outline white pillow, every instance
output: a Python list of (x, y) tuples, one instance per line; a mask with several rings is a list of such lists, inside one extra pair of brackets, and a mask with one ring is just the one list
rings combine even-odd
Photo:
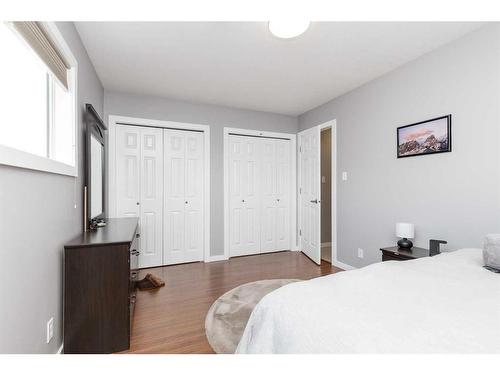
[(487, 268), (496, 270), (500, 272), (500, 234), (488, 234), (485, 238), (483, 249), (483, 255), (484, 263)]

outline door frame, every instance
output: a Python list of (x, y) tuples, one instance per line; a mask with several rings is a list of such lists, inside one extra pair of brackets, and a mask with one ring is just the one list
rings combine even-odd
[(117, 207), (116, 196), (112, 198), (110, 193), (116, 190), (116, 127), (119, 125), (126, 125), (174, 129), (184, 130), (199, 131), (204, 133), (204, 221), (204, 262), (208, 262), (212, 260), (210, 254), (210, 202), (211, 198), (210, 193), (210, 126), (206, 125), (169, 121), (139, 118), (116, 115), (109, 115), (108, 120), (108, 151), (105, 156), (107, 160), (108, 173), (107, 180), (108, 191), (106, 193), (108, 198), (107, 200), (109, 216), (116, 217), (116, 211)]
[(297, 135), (292, 133), (286, 133), (254, 130), (228, 127), (224, 127), (223, 132), (224, 183), (224, 255), (219, 260), (229, 259), (230, 255), (229, 211), (229, 154), (228, 150), (229, 146), (229, 135), (249, 136), (263, 138), (278, 138), (290, 140), (290, 155), (291, 159), (290, 168), (290, 181), (293, 181), (290, 192), (290, 250), (294, 251), (298, 251), (297, 214), (297, 200), (293, 198), (297, 196), (297, 166), (296, 161), (297, 155), (297, 151), (296, 143)]
[[(345, 269), (346, 265), (338, 261), (337, 256), (337, 247), (338, 243), (337, 234), (337, 202), (338, 182), (337, 173), (338, 153), (337, 151), (338, 147), (337, 124), (336, 119), (334, 119), (315, 126), (315, 127), (319, 128), (319, 133), (325, 129), (331, 128), (331, 202), (332, 206), (331, 229), (332, 238), (331, 243), (331, 255), (332, 265)], [(302, 215), (300, 201), (300, 195), (297, 193), (298, 213), (299, 223)], [(299, 159), (298, 180), (300, 182), (300, 157)], [(321, 161), (321, 148), (320, 151), (320, 156), (319, 161)], [(321, 176), (319, 176), (320, 180), (319, 182), (321, 185)], [(299, 245), (300, 243), (300, 237), (299, 239)]]

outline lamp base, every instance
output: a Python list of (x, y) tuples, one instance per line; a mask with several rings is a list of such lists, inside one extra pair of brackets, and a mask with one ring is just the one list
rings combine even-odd
[(410, 250), (412, 248), (413, 244), (411, 241), (406, 238), (403, 238), (397, 242), (398, 247), (402, 249)]

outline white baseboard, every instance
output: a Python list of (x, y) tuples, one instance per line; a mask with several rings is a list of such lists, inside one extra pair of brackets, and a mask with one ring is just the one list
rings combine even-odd
[(62, 354), (63, 350), (64, 343), (63, 345), (62, 343), (56, 354)]
[(211, 256), (206, 262), (212, 262), (228, 260), (228, 259), (229, 258), (224, 255), (219, 255), (215, 256)]
[(336, 266), (337, 267), (347, 271), (348, 270), (353, 270), (357, 268), (357, 267), (352, 266), (345, 263), (341, 262), (337, 260), (333, 260), (335, 261), (332, 261), (332, 265)]
[(321, 247), (323, 248), (324, 247), (330, 247), (332, 246), (331, 242), (327, 242), (325, 243), (321, 243)]

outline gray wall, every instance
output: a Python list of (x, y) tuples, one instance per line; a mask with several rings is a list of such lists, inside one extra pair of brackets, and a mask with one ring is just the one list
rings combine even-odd
[(224, 249), (223, 206), (223, 127), (230, 127), (292, 133), (297, 133), (297, 117), (216, 106), (175, 101), (156, 97), (115, 93), (105, 91), (104, 104), (105, 122), (107, 123), (109, 115), (118, 115), (161, 120), (165, 120), (210, 125), (211, 138), (210, 142), (211, 160), (211, 255), (222, 255)]
[[(430, 238), (449, 240), (448, 250), (465, 247), (479, 247), (486, 232), (500, 232), (500, 167), (499, 163), (500, 109), (500, 28), (498, 23), (487, 26), (357, 89), (306, 113), (299, 117), (299, 128), (303, 129), (337, 118), (338, 136), (338, 256), (340, 261), (355, 266), (362, 266), (380, 260), (379, 247), (393, 245), (396, 241), (393, 227), (397, 221), (408, 221), (416, 224), (416, 245), (426, 246)], [(452, 113), (453, 152), (400, 159), (396, 158), (396, 127)], [(357, 258), (357, 248), (364, 248), (364, 259)], [(348, 180), (344, 182), (339, 177), (343, 170), (348, 172)]]
[[(2, 269), (0, 276), (0, 294), (1, 298), (0, 319), (0, 353), (56, 353), (62, 342), (62, 264), (63, 244), (82, 230), (82, 180), (83, 164), (80, 164), (79, 176), (76, 178), (0, 165), (0, 229)], [(102, 115), (103, 101), (103, 89), (77, 33), (72, 23), (58, 23), (60, 30), (78, 61), (78, 96), (79, 106), (82, 111), (85, 103), (92, 103), (98, 112)], [(50, 317), (54, 317), (55, 323), (54, 337), (50, 344), (46, 344), (46, 323)], [(83, 160), (83, 148), (80, 140), (79, 161)], [(79, 122), (80, 136), (82, 133), (82, 118)]]

